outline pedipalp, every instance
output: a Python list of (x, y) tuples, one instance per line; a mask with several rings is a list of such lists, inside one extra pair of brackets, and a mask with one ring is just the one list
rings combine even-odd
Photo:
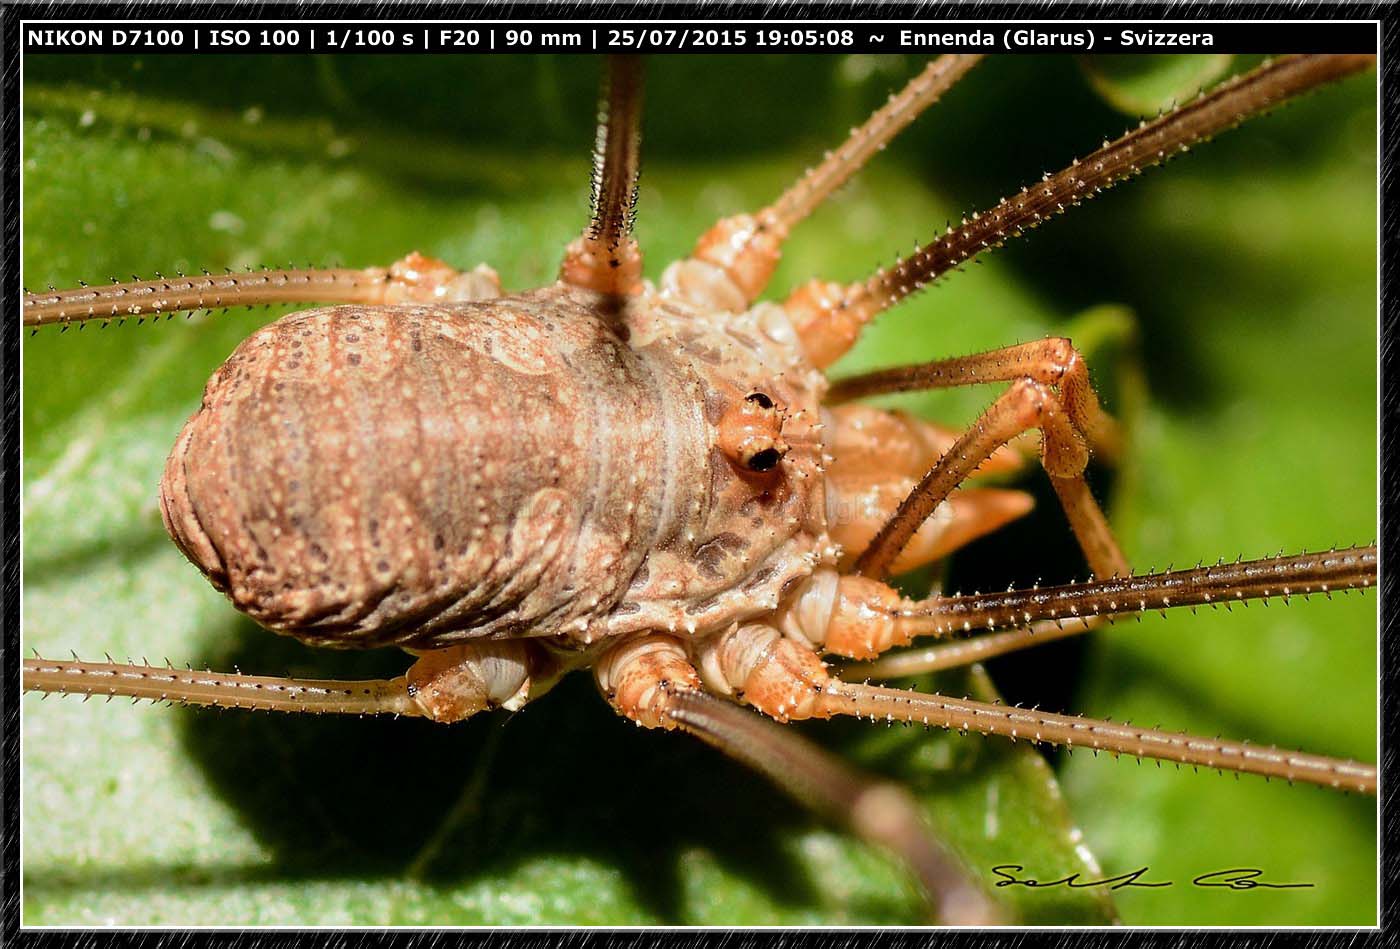
[(857, 559), (854, 568), (857, 573), (877, 579), (883, 576), (914, 534), (949, 494), (995, 451), (1023, 432), (1037, 427), (1042, 433), (1041, 460), (1061, 501), (1076, 537), (1098, 574), (1126, 573), (1127, 565), (1101, 511), (1083, 479), (1089, 459), (1089, 447), (1062, 395), (1028, 376), (1021, 376), (988, 408), (926, 474)]

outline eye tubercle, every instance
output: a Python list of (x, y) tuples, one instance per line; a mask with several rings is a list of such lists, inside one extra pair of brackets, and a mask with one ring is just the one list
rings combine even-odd
[(777, 468), (788, 448), (782, 437), (783, 412), (769, 395), (756, 390), (729, 408), (718, 422), (720, 450), (740, 471), (759, 474), (770, 472)]

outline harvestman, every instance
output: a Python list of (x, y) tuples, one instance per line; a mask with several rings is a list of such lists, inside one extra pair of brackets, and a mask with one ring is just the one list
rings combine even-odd
[[(267, 627), (313, 645), (358, 648), (398, 645), (417, 659), (397, 680), (321, 681), (38, 658), (24, 660), (25, 690), (127, 696), (198, 705), (304, 712), (413, 715), (451, 723), (492, 707), (520, 708), (575, 668), (589, 667), (613, 708), (642, 726), (686, 730), (762, 772), (808, 804), (897, 852), (918, 875), (947, 923), (994, 922), (998, 911), (928, 831), (904, 790), (860, 776), (822, 750), (742, 709), (744, 703), (778, 721), (852, 714), (1055, 743), (1375, 793), (1376, 768), (1349, 761), (839, 680), (819, 657), (873, 659), (917, 639), (990, 631), (870, 666), (899, 674), (953, 667), (1090, 629), (1116, 614), (1365, 587), (1377, 577), (1374, 546), (1134, 577), (1083, 476), (1092, 452), (1113, 459), (1120, 438), (1070, 340), (1055, 338), (827, 383), (823, 373), (880, 313), (987, 249), (1281, 101), (1374, 64), (1373, 56), (1295, 56), (1272, 61), (1135, 130), (971, 219), (861, 284), (808, 283), (781, 304), (758, 302), (790, 230), (981, 58), (949, 54), (935, 61), (769, 207), (720, 221), (653, 286), (641, 279), (641, 251), (631, 235), (640, 152), (641, 78), (635, 59), (611, 60), (596, 146), (592, 221), (566, 251), (556, 285), (508, 296), (487, 266), (464, 273), (414, 253), (386, 269), (288, 270), (142, 281), (24, 295), (24, 323), (34, 327), (246, 304), (315, 302), (341, 305), (289, 315), (252, 334), (214, 375), (167, 462), (159, 496), (164, 524), (182, 550), (236, 606)], [(1096, 580), (988, 595), (903, 599), (882, 578), (934, 560), (1027, 511), (1021, 492), (960, 487), (970, 476), (1016, 466), (1009, 441), (1038, 429), (1041, 460)], [(1000, 382), (1007, 388), (962, 434), (851, 401), (876, 393)]]

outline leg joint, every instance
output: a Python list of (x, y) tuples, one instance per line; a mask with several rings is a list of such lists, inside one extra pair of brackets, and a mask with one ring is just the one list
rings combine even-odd
[(1082, 356), (1068, 337), (1051, 337), (1044, 340), (1043, 366), (1047, 371), (1045, 381), (1051, 384), (1058, 384), (1068, 376), (1084, 372), (1085, 363)]
[(780, 721), (826, 716), (821, 696), (831, 680), (822, 661), (810, 647), (786, 638), (773, 627), (760, 624), (749, 624), (722, 635), (708, 645), (702, 658), (702, 667), (721, 680), (717, 684), (765, 714)]
[(499, 707), (518, 710), (528, 700), (532, 677), (532, 657), (530, 644), (518, 641), (484, 641), (430, 651), (419, 657), (407, 674), (407, 688), (410, 699), (426, 717), (439, 722), (457, 722), (481, 711)]
[(671, 729), (677, 724), (669, 715), (669, 696), (680, 691), (700, 691), (703, 687), (698, 674), (690, 661), (684, 646), (677, 638), (653, 633), (621, 643), (605, 653), (594, 667), (595, 679), (600, 690), (619, 713), (645, 727)]

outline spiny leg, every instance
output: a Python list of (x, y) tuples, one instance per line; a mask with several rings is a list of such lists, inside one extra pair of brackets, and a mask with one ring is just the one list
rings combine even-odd
[(914, 871), (936, 905), (938, 920), (954, 925), (984, 925), (999, 921), (997, 910), (930, 833), (913, 799), (901, 788), (863, 776), (792, 731), (783, 729), (706, 692), (680, 640), (660, 634), (640, 637), (613, 647), (594, 668), (600, 690), (619, 713), (643, 726), (686, 731), (761, 774), (820, 815), (846, 825), (865, 840), (894, 852)]
[[(982, 217), (978, 214), (935, 244), (857, 287), (839, 288), (813, 283), (789, 303), (812, 359), (826, 365), (849, 348), (868, 319), (983, 250), (1038, 224), (1045, 218), (1109, 186), (1284, 98), (1368, 66), (1373, 57), (1292, 57), (1260, 68), (1129, 134), (1055, 176), (1047, 175), (1041, 188), (1029, 189)], [(1124, 574), (1127, 566), (1084, 480), (1064, 481), (1050, 476), (1095, 574)], [(953, 360), (930, 367), (910, 367), (871, 374), (834, 385), (834, 400), (968, 380), (986, 367)], [(1003, 634), (983, 644), (957, 644), (924, 652), (931, 661), (947, 663), (963, 656), (991, 655), (1028, 645), (1036, 631), (1043, 631), (1041, 641), (1090, 630), (1097, 620), (1064, 620), (1050, 628)], [(907, 504), (868, 548), (856, 567), (869, 576), (871, 564), (893, 554), (876, 552), (883, 539), (898, 550), (900, 532), (911, 536), (911, 525), (899, 525), (900, 514), (912, 519)], [(1078, 412), (1077, 428), (1092, 434), (1094, 424)], [(1066, 398), (1072, 413), (1078, 400)], [(1086, 383), (1081, 390), (1093, 396)]]
[[(1080, 633), (1121, 616), (1178, 607), (1218, 606), (1296, 596), (1325, 595), (1373, 586), (1376, 581), (1376, 548), (1360, 547), (1213, 565), (1187, 570), (986, 594), (935, 596), (922, 600), (904, 598), (889, 585), (857, 574), (839, 575), (831, 569), (816, 570), (771, 622), (789, 637), (835, 657), (872, 661), (843, 667), (847, 672), (878, 677), (908, 675), (960, 666), (1018, 649)], [(1013, 629), (893, 655), (884, 655), (891, 649), (924, 637), (944, 639), (1008, 627)]]
[(423, 715), (422, 711), (409, 698), (406, 679), (346, 681), (268, 677), (181, 669), (148, 665), (56, 660), (36, 658), (23, 661), (22, 689), (29, 692), (121, 697), (196, 706), (307, 713)]
[[(1101, 411), (1081, 359), (1067, 339), (1050, 339), (978, 355), (879, 371), (843, 380), (832, 386), (832, 397), (836, 401), (883, 393), (1001, 380), (1020, 374), (1043, 384), (1057, 384), (1075, 425), (1108, 434), (1108, 444), (1117, 443), (1113, 420)], [(871, 675), (913, 674), (961, 665), (1097, 629), (1116, 611), (1112, 609), (1091, 609), (1087, 602), (1079, 612), (1065, 611), (1047, 621), (1034, 622), (1028, 614), (1019, 623), (1023, 628), (977, 639), (923, 649), (912, 655), (891, 656), (859, 668)], [(1093, 573), (1099, 577), (1127, 576), (1130, 570), (1108, 524), (1082, 476), (1074, 478), (1058, 477), (1052, 470), (1050, 478)], [(1306, 554), (1287, 562), (1272, 560), (1259, 562), (1260, 576), (1288, 595), (1289, 568), (1305, 571), (1292, 579), (1298, 592), (1311, 579), (1306, 572), (1315, 559)], [(948, 635), (954, 628), (927, 629), (914, 634), (915, 623), (904, 623), (901, 633), (882, 632), (879, 646), (906, 644), (913, 635)], [(1232, 583), (1232, 574), (1222, 567), (1204, 569), (1215, 585), (1203, 587), (1208, 603), (1211, 589), (1220, 600), (1224, 584)], [(857, 639), (854, 652), (841, 653), (865, 659), (884, 649), (868, 649)], [(1231, 595), (1249, 597), (1252, 589), (1246, 584), (1230, 588)], [(964, 629), (993, 628), (998, 624), (982, 625), (974, 617)], [(1334, 589), (1349, 585), (1341, 577), (1333, 579)], [(890, 532), (889, 544), (900, 544), (900, 534)], [(1194, 577), (1186, 576), (1187, 589), (1195, 589)], [(870, 549), (855, 564), (859, 571)], [(896, 525), (903, 508), (886, 527)]]
[(777, 231), (784, 234), (814, 211), (855, 173), (983, 59), (982, 55), (948, 54), (933, 61), (900, 91), (891, 95), (886, 104), (876, 111), (835, 150), (827, 154), (821, 164), (810, 169), (759, 215), (760, 219), (771, 220)]
[(1377, 792), (1376, 767), (1363, 763), (1221, 739), (1175, 733), (1100, 720), (867, 685), (838, 682), (827, 691), (822, 709), (829, 715), (850, 715), (874, 720), (899, 721), (1073, 747), (1086, 747), (1092, 750), (1250, 774), (1370, 794)]
[(634, 222), (640, 162), (640, 126), (642, 107), (642, 72), (640, 60), (634, 56), (609, 56), (601, 100), (594, 156), (591, 219), (582, 236), (567, 247), (559, 278), (567, 284), (615, 296), (637, 292), (641, 287), (642, 253), (631, 233)]
[(932, 243), (862, 283), (844, 286), (817, 280), (798, 289), (784, 305), (811, 360), (821, 368), (832, 364), (854, 344), (864, 326), (880, 313), (987, 250), (994, 248), (1118, 183), (1294, 96), (1374, 65), (1374, 55), (1302, 55), (1273, 60), (1128, 133), (1055, 174), (963, 222)]
[(742, 214), (719, 221), (699, 239), (690, 259), (673, 266), (663, 278), (663, 286), (695, 303), (738, 312), (758, 298), (779, 262), (781, 247), (793, 227), (812, 212), (923, 111), (935, 102), (983, 57), (979, 55), (948, 55), (936, 59), (860, 126), (852, 130), (847, 140), (780, 195), (772, 204), (753, 214)]
[(526, 642), (485, 642), (424, 652), (403, 677), (387, 680), (340, 681), (261, 676), (180, 669), (142, 664), (32, 658), (23, 661), (22, 690), (31, 692), (131, 698), (186, 705), (316, 714), (395, 715), (426, 717), (439, 722), (453, 722), (493, 707), (519, 708), (528, 698), (532, 682), (540, 676), (542, 657)]
[(321, 303), (392, 304), (396, 303), (466, 301), (499, 297), (500, 282), (494, 271), (482, 264), (470, 272), (459, 272), (442, 262), (414, 252), (387, 268), (345, 269), (291, 269), (188, 275), (120, 283), (113, 279), (110, 285), (83, 285), (74, 289), (24, 293), (23, 324), (34, 329), (55, 323), (63, 327), (95, 320), (105, 324), (130, 318), (169, 316), (180, 312), (275, 304)]
[(1295, 596), (1326, 595), (1375, 586), (1377, 573), (1377, 550), (1368, 546), (1218, 564), (1191, 569), (997, 593), (933, 597), (924, 601), (904, 601), (896, 606), (866, 604), (866, 623), (871, 612), (883, 612), (898, 629), (901, 642), (923, 636), (943, 638), (984, 630), (1005, 630), (888, 656), (845, 667), (845, 673), (879, 678), (906, 676), (958, 667), (1086, 631), (1085, 620), (1105, 620), (1180, 607), (1231, 608), (1233, 604), (1281, 597), (1285, 603)]
[(845, 715), (912, 723), (1095, 750), (1304, 782), (1367, 793), (1376, 792), (1376, 768), (1361, 763), (1210, 738), (1191, 736), (1099, 720), (853, 683), (832, 677), (814, 651), (766, 625), (750, 624), (728, 632), (707, 644), (700, 668), (715, 670), (711, 687), (728, 691), (780, 721)]

